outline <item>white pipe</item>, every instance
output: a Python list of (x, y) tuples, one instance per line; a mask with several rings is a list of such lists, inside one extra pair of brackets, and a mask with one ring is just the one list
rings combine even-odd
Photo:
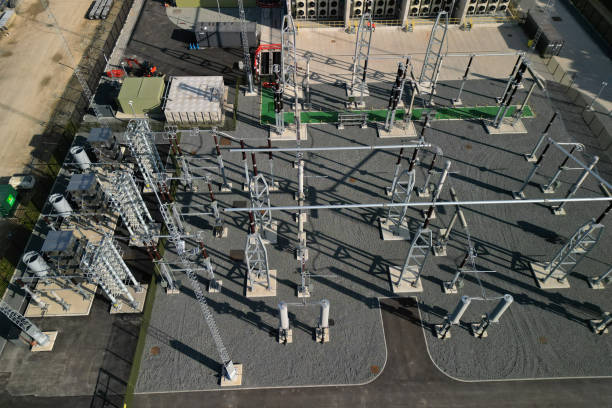
[(273, 211), (315, 210), (328, 209), (345, 209), (368, 208), (410, 207), (424, 207), (433, 205), (438, 206), (452, 206), (489, 205), (512, 204), (558, 203), (561, 202), (589, 202), (612, 201), (612, 197), (587, 197), (583, 198), (552, 198), (509, 200), (485, 200), (463, 201), (433, 202), (384, 203), (345, 204), (314, 205), (296, 206), (253, 207), (224, 208), (223, 212)]
[(354, 146), (328, 147), (309, 147), (287, 148), (233, 148), (229, 149), (229, 152), (293, 152), (316, 151), (331, 151), (354, 150), (388, 150), (406, 148), (414, 148), (431, 147), (431, 143), (419, 143), (415, 144), (389, 145)]

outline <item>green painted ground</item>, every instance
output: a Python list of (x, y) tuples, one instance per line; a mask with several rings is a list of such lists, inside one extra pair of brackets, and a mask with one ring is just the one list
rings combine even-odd
[[(478, 106), (474, 107), (441, 107), (437, 109), (435, 119), (439, 120), (478, 119), (491, 119), (495, 117), (499, 108), (496, 106)], [(274, 113), (273, 92), (267, 88), (263, 88), (261, 102), (261, 124), (271, 124), (275, 123)], [(321, 111), (317, 112), (301, 112), (301, 121), (306, 124), (319, 123), (336, 123), (338, 120), (338, 114), (343, 112), (328, 112)], [(383, 109), (381, 110), (368, 110), (368, 120), (376, 122), (384, 122), (387, 114), (387, 110)], [(430, 109), (417, 108), (413, 109), (412, 120), (420, 120), (422, 115)], [(534, 113), (529, 106), (526, 106), (521, 116), (525, 118), (533, 117)], [(294, 112), (285, 112), (285, 123), (294, 123)], [(396, 113), (396, 120), (403, 120), (405, 113), (404, 109), (398, 109)], [(510, 106), (506, 114), (507, 117), (512, 115), (518, 106)], [(365, 112), (363, 111), (349, 111), (353, 113)]]

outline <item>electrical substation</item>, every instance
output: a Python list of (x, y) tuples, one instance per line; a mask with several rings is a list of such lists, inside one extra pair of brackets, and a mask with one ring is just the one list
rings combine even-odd
[(590, 134), (576, 131), (551, 95), (560, 87), (541, 72), (547, 68), (517, 25), (520, 13), (511, 1), (415, 0), (350, 1), (296, 0), (255, 10), (239, 0), (234, 8), (202, 8), (177, 0), (164, 6), (149, 0), (132, 10), (106, 68), (119, 74), (102, 78), (96, 91), (84, 82), (85, 96), (91, 103), (20, 263), (0, 309), (31, 341), (31, 349), (44, 359), (76, 334), (62, 329), (62, 318), (91, 319), (99, 301), (108, 315), (145, 314), (138, 347), (134, 394), (253, 388), (365, 384), (375, 380), (394, 357), (387, 348), (381, 306), (385, 298), (413, 298), (419, 310), (408, 318), (422, 329), (422, 338), (402, 338), (405, 348), (422, 339), (435, 366), (451, 378), (467, 381), (611, 376), (612, 342), (611, 254), (612, 163)]

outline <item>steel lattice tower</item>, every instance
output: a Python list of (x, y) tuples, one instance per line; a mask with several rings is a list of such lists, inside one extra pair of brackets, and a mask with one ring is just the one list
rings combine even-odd
[[(411, 195), (415, 185), (415, 170), (403, 170), (393, 187), (393, 191), (391, 193), (391, 203), (407, 203), (410, 201)], [(387, 215), (387, 220), (394, 225), (397, 232), (400, 230), (406, 216), (408, 206), (390, 206)]]
[(128, 123), (127, 130), (125, 134), (128, 145), (147, 184), (156, 191), (166, 193), (168, 189), (166, 182), (166, 177), (165, 168), (161, 160), (153, 139), (152, 133), (147, 119), (139, 119), (137, 120), (132, 120)]
[(4, 315), (24, 332), (33, 339), (41, 346), (46, 345), (49, 341), (49, 337), (45, 334), (35, 325), (28, 319), (8, 305), (5, 301), (1, 300), (0, 303), (0, 312)]
[(284, 93), (288, 85), (293, 87), (295, 100), (295, 109), (298, 110), (299, 100), (297, 80), (297, 68), (296, 45), (296, 28), (292, 16), (289, 14), (284, 16), (281, 33), (281, 42), (282, 46), (281, 53), (281, 73), (282, 89)]
[(224, 344), (213, 316), (209, 308), (196, 274), (193, 269), (193, 263), (189, 258), (189, 254), (186, 250), (185, 245), (185, 241), (181, 238), (185, 234), (183, 225), (177, 209), (173, 204), (160, 204), (160, 211), (170, 236), (170, 240), (174, 245), (182, 265), (189, 280), (214, 341), (218, 353), (223, 365), (224, 374), (228, 379), (233, 380), (237, 374), (236, 370)]
[(118, 297), (122, 295), (130, 304), (134, 309), (138, 309), (138, 304), (128, 290), (125, 282), (132, 281), (136, 291), (141, 291), (140, 286), (123, 260), (120, 252), (111, 236), (105, 235), (99, 243), (88, 242), (80, 265), (89, 281), (99, 285), (111, 301), (115, 309), (121, 309), (121, 304)]
[(267, 251), (259, 233), (252, 233), (247, 236), (245, 248), (245, 255), (247, 266), (247, 277), (249, 284), (249, 290), (253, 290), (255, 284), (257, 284), (256, 280), (261, 281), (265, 276), (265, 282), (264, 286), (268, 289), (270, 288), (270, 273), (268, 261)]
[(367, 67), (370, 53), (370, 48), (372, 37), (373, 22), (371, 17), (371, 13), (367, 12), (362, 15), (358, 26), (355, 50), (353, 61), (353, 66), (350, 87), (350, 92), (353, 94), (358, 91), (363, 91), (366, 80)]
[(106, 191), (107, 196), (113, 207), (120, 215), (130, 235), (146, 243), (152, 241), (150, 230), (148, 224), (154, 222), (143, 200), (139, 190), (131, 174), (125, 171), (116, 171), (111, 174), (109, 181), (109, 185)]
[[(258, 174), (257, 176), (253, 177), (249, 186), (249, 189), (252, 207), (256, 208), (261, 207), (270, 207), (269, 187), (263, 174)], [(254, 215), (256, 223), (260, 231), (261, 231), (270, 226), (272, 219), (270, 210), (255, 211)]]
[[(441, 11), (438, 15), (432, 29), (419, 79), (419, 83), (427, 87), (435, 84), (441, 63), (442, 57), (442, 50), (448, 28), (448, 15), (445, 11)], [(443, 22), (440, 22), (441, 18), (444, 18)]]
[(245, 73), (247, 77), (248, 85), (248, 92), (253, 94), (254, 90), (252, 70), (250, 54), (247, 34), (246, 19), (242, 0), (238, 0), (239, 13), (241, 28), (241, 37), (243, 49), (244, 66)]

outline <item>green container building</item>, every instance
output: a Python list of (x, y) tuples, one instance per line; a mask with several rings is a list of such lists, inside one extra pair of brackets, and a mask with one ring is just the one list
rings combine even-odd
[(17, 191), (10, 185), (6, 184), (4, 185), (0, 185), (0, 216), (7, 217), (11, 215), (17, 206)]
[[(120, 110), (124, 113), (129, 114), (133, 113), (139, 115), (152, 111), (160, 107), (165, 86), (163, 77), (130, 77), (125, 79), (122, 85), (117, 99)], [(130, 106), (130, 101), (132, 101), (132, 106)]]

